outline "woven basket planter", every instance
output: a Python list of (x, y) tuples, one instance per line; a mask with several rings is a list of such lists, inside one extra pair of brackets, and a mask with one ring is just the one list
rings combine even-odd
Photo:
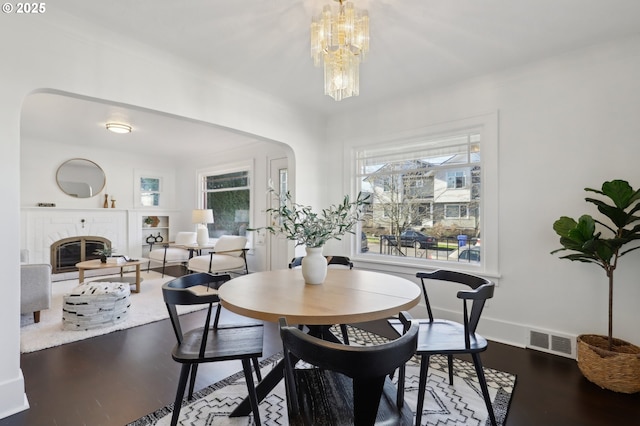
[(577, 337), (577, 358), (578, 366), (584, 376), (590, 381), (605, 389), (628, 394), (640, 392), (640, 347), (619, 339), (613, 339), (616, 351), (608, 351), (607, 346), (607, 336), (586, 334)]

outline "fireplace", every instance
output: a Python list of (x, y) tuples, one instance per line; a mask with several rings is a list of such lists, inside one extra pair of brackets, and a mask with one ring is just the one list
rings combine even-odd
[(82, 261), (96, 259), (101, 256), (94, 254), (95, 249), (100, 249), (106, 246), (111, 248), (111, 241), (105, 238), (96, 236), (79, 236), (65, 238), (54, 242), (51, 246), (50, 256), (52, 268), (52, 273), (60, 273), (77, 271), (75, 264)]

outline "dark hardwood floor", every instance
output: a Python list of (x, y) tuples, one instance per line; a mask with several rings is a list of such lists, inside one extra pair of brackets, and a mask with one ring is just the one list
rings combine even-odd
[[(171, 359), (170, 352), (175, 340), (170, 323), (165, 320), (33, 353), (21, 355), (21, 362), (30, 409), (1, 420), (0, 426), (42, 426), (49, 425), (66, 426), (87, 425), (91, 426), (124, 425), (173, 402), (180, 366)], [(506, 422), (507, 426), (579, 426), (640, 425), (640, 393), (632, 395), (620, 394), (600, 389), (583, 378), (573, 360), (493, 342), (482, 356), (485, 366), (517, 374), (516, 384)], [(239, 360), (200, 366), (196, 389), (202, 388), (241, 369)], [(281, 349), (276, 324), (265, 324), (265, 358)], [(204, 321), (203, 311), (184, 316), (194, 328)], [(364, 327), (383, 334), (388, 331), (385, 323), (367, 323)], [(235, 321), (242, 318), (223, 310), (221, 321)]]

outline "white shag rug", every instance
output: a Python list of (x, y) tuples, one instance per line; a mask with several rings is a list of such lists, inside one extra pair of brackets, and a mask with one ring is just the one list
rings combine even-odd
[[(107, 327), (89, 330), (62, 330), (62, 315), (63, 295), (68, 294), (74, 287), (78, 286), (78, 280), (57, 281), (52, 283), (52, 300), (50, 309), (41, 311), (41, 318), (39, 323), (34, 323), (32, 314), (21, 315), (21, 353), (27, 353), (105, 334), (168, 318), (168, 313), (164, 303), (161, 289), (162, 284), (174, 278), (166, 275), (162, 278), (160, 273), (141, 271), (142, 280), (140, 293), (131, 293), (130, 300), (131, 305), (128, 318), (123, 322)], [(177, 311), (181, 314), (191, 312), (204, 308), (207, 305), (194, 305), (192, 306), (179, 306)], [(135, 276), (135, 273), (124, 273), (126, 277)], [(118, 275), (111, 275), (117, 280)], [(110, 276), (98, 277), (104, 279)]]

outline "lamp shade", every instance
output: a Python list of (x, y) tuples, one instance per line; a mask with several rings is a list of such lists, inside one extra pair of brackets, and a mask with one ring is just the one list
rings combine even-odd
[(214, 223), (213, 211), (210, 209), (197, 209), (192, 211), (192, 223), (197, 224), (201, 224)]

